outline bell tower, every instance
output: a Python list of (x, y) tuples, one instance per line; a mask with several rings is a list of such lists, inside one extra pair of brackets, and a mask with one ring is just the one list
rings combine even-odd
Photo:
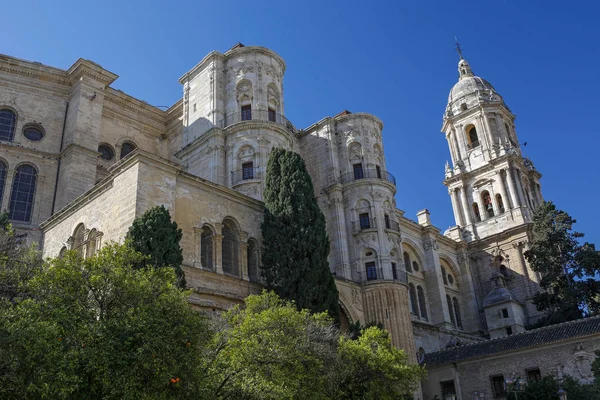
[(535, 208), (543, 201), (539, 181), (541, 175), (534, 167), (530, 160), (523, 157), (515, 129), (515, 118), (502, 97), (488, 81), (474, 74), (468, 62), (464, 59), (458, 46), (460, 58), (458, 65), (459, 79), (450, 92), (442, 126), (450, 149), (451, 163), (446, 163), (444, 184), (448, 187), (456, 223), (463, 240), (468, 242), (489, 237), (507, 230), (530, 222)]

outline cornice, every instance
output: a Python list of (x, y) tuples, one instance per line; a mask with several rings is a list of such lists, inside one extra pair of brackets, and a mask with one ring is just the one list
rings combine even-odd
[(209, 53), (199, 62), (191, 69), (179, 78), (178, 82), (183, 85), (186, 81), (196, 74), (197, 71), (201, 69), (204, 65), (206, 63), (210, 60), (214, 58), (224, 60), (225, 56), (221, 53), (213, 50)]
[(285, 137), (289, 141), (289, 145), (292, 146), (294, 137), (292, 133), (283, 126), (277, 123), (268, 121), (256, 120), (249, 120), (235, 123), (223, 129), (226, 135), (233, 134), (241, 131), (250, 130), (257, 130), (264, 129), (268, 130), (275, 131)]
[(12, 57), (6, 55), (0, 54), (0, 72), (21, 76), (30, 79), (36, 79), (56, 84), (70, 86), (70, 81), (66, 71), (56, 68), (47, 66), (37, 62), (33, 62)]
[(166, 112), (145, 102), (128, 95), (121, 91), (110, 87), (106, 89), (105, 100), (131, 112), (137, 115), (143, 115), (143, 116), (161, 124), (162, 125), (166, 125)]
[(24, 146), (17, 142), (12, 142), (0, 141), (0, 148), (5, 148), (19, 151), (26, 151), (31, 152), (43, 158), (56, 160), (60, 156), (56, 153), (53, 153), (32, 148)]
[(259, 46), (245, 46), (243, 47), (238, 47), (231, 49), (227, 51), (223, 54), (226, 58), (231, 58), (231, 57), (246, 53), (258, 53), (269, 56), (273, 57), (281, 64), (282, 70), (282, 74), (284, 73), (286, 68), (286, 64), (282, 57), (278, 54), (272, 50), (265, 47)]
[(219, 136), (223, 129), (216, 127), (212, 127), (207, 131), (202, 134), (193, 141), (185, 146), (174, 153), (174, 156), (180, 159), (200, 147), (211, 139), (211, 138)]
[(342, 115), (334, 118), (335, 122), (342, 122), (348, 120), (355, 119), (359, 119), (363, 118), (372, 120), (373, 121), (379, 125), (379, 130), (383, 130), (384, 126), (383, 122), (377, 117), (374, 115), (367, 113), (360, 112), (356, 113), (351, 113)]
[(99, 65), (91, 61), (80, 58), (66, 71), (72, 84), (83, 77), (89, 77), (101, 83), (106, 87), (108, 86), (118, 78), (118, 75), (104, 69)]

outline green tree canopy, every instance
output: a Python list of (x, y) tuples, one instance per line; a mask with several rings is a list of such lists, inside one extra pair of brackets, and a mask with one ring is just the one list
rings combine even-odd
[(371, 326), (362, 330), (358, 338), (354, 340), (341, 336), (339, 346), (340, 361), (344, 367), (340, 384), (343, 389), (340, 399), (398, 399), (406, 396), (410, 397), (411, 393), (416, 389), (420, 381), (425, 375), (424, 370), (416, 365), (408, 365), (405, 351), (396, 348), (392, 345), (388, 332), (375, 326)]
[(321, 399), (334, 398), (336, 381), (334, 376), (336, 372), (337, 358), (336, 349), (339, 333), (326, 313), (311, 314), (306, 310), (298, 311), (293, 303), (281, 300), (274, 292), (265, 292), (261, 295), (249, 296), (245, 301), (245, 307), (237, 307), (224, 314), (223, 325), (214, 338), (213, 347), (217, 355), (212, 370), (216, 376), (214, 398), (255, 399)]
[(593, 244), (588, 243), (580, 244), (583, 234), (572, 230), (576, 221), (564, 211), (558, 210), (552, 202), (545, 202), (536, 211), (533, 220), (531, 248), (524, 254), (532, 269), (540, 273), (542, 277), (540, 283), (541, 288), (546, 291), (536, 294), (534, 301), (539, 311), (548, 311), (548, 316), (540, 321), (539, 325), (555, 323), (572, 320), (591, 315), (596, 315), (600, 309), (600, 283), (597, 278), (600, 270), (600, 254)]
[(326, 310), (337, 322), (339, 318), (338, 292), (328, 263), (329, 247), (329, 239), (326, 232), (325, 219), (317, 203), (312, 182), (302, 158), (296, 153), (279, 148), (274, 148), (271, 153), (268, 163), (264, 195), (265, 211), (262, 227), (263, 244), (262, 263), (262, 273), (268, 288), (273, 290), (281, 297), (294, 301), (298, 309), (306, 309), (318, 313)]
[(175, 287), (175, 273), (169, 268), (133, 269), (144, 257), (124, 245), (108, 244), (93, 257), (83, 260), (74, 252), (69, 252), (62, 258), (52, 260), (43, 270), (33, 278), (32, 289), (33, 296), (3, 310), (0, 316), (5, 335), (4, 349), (10, 356), (10, 362), (0, 376), (0, 398), (39, 399), (174, 399), (197, 398), (201, 393), (201, 370), (198, 366), (203, 358), (202, 341), (206, 339), (207, 324), (187, 303), (187, 293)]
[(259, 399), (396, 399), (413, 393), (425, 371), (416, 365), (407, 365), (404, 352), (392, 346), (387, 332), (375, 326), (363, 330), (358, 340), (352, 340), (340, 335), (337, 328), (327, 313), (311, 314), (306, 309), (298, 310), (292, 302), (282, 300), (273, 291), (247, 297), (244, 307), (237, 307), (226, 313), (212, 343), (212, 354), (216, 355), (209, 371), (210, 376), (218, 378), (212, 382), (214, 389), (213, 398)]
[(157, 268), (168, 267), (175, 269), (178, 280), (178, 285), (181, 289), (186, 287), (185, 275), (181, 267), (183, 260), (182, 250), (179, 244), (182, 237), (182, 231), (178, 227), (176, 222), (172, 221), (170, 213), (163, 205), (152, 208), (148, 210), (141, 216), (135, 219), (126, 236), (126, 240), (129, 242), (133, 249), (147, 256), (149, 256), (139, 263), (137, 267), (146, 267), (150, 265)]

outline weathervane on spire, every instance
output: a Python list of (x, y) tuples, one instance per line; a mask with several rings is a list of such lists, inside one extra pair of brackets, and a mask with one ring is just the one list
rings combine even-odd
[(455, 37), (455, 42), (456, 50), (459, 55), (461, 60), (463, 59), (462, 51), (460, 45), (456, 36)]

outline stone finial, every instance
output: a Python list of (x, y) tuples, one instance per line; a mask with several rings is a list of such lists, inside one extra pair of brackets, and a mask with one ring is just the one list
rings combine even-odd
[(417, 217), (419, 225), (424, 226), (431, 226), (430, 213), (428, 209), (424, 209), (417, 212)]

